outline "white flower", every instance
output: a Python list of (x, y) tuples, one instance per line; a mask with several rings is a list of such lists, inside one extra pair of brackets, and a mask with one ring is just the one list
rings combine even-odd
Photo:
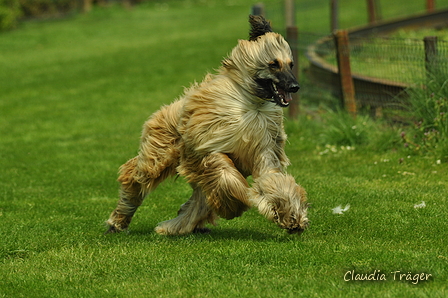
[(332, 209), (334, 215), (335, 214), (344, 214), (342, 213), (348, 210), (349, 210), (350, 206), (350, 204), (347, 204), (343, 209), (340, 204), (339, 206), (338, 206)]
[(416, 209), (421, 208), (425, 208), (426, 206), (425, 202), (423, 201), (419, 204), (414, 205), (415, 210)]
[[(402, 175), (412, 175), (412, 176), (416, 174), (412, 172), (403, 171), (405, 172), (402, 172)], [(399, 172), (400, 174), (400, 171)]]
[(436, 164), (440, 165), (441, 164), (441, 160), (437, 160), (436, 163)]

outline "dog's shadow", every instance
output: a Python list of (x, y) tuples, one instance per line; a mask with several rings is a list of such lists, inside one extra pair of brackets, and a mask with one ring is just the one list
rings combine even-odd
[[(273, 231), (269, 232), (263, 232), (251, 229), (240, 228), (236, 229), (232, 228), (217, 228), (212, 230), (208, 233), (193, 233), (185, 235), (165, 236), (157, 235), (154, 231), (141, 229), (129, 231), (129, 235), (143, 237), (162, 237), (167, 240), (172, 241), (182, 241), (186, 239), (196, 239), (202, 241), (211, 241), (232, 240), (237, 241), (246, 240), (263, 242), (268, 241), (287, 242), (294, 238), (294, 235), (289, 235), (283, 231), (277, 232)], [(296, 235), (295, 238), (301, 238)]]

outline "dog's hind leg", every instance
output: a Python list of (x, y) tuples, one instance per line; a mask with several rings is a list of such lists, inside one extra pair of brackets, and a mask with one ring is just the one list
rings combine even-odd
[(142, 188), (141, 184), (137, 182), (134, 178), (136, 170), (137, 156), (120, 167), (120, 174), (118, 181), (121, 183), (120, 196), (117, 207), (112, 213), (106, 223), (109, 225), (109, 229), (106, 233), (113, 233), (122, 231), (126, 229), (131, 221), (132, 218), (137, 209), (141, 204), (147, 193)]
[(141, 176), (136, 174), (137, 169), (136, 168), (138, 157), (135, 157), (123, 165), (120, 169), (120, 174), (118, 181), (121, 183), (120, 196), (117, 207), (112, 213), (106, 223), (109, 225), (109, 229), (106, 233), (113, 233), (125, 230), (129, 225), (136, 210), (142, 203), (145, 197), (151, 192), (165, 179), (175, 174), (175, 165), (173, 165), (164, 169), (156, 179), (148, 179), (142, 183), (135, 178)]
[(176, 170), (179, 160), (178, 142), (180, 137), (176, 129), (180, 111), (182, 106), (180, 100), (170, 105), (164, 107), (156, 113), (145, 123), (141, 141), (139, 155), (121, 166), (118, 180), (121, 184), (120, 198), (117, 206), (106, 223), (109, 225), (109, 233), (119, 232), (127, 228), (133, 216), (137, 209), (142, 203), (145, 197), (159, 185), (165, 179), (176, 174)]
[(207, 205), (205, 196), (200, 187), (192, 185), (193, 187), (193, 193), (190, 199), (182, 205), (178, 212), (178, 216), (176, 218), (159, 223), (155, 230), (158, 234), (167, 235), (178, 235), (187, 234), (193, 232), (198, 232), (202, 233), (210, 231), (204, 227), (207, 222), (215, 225), (216, 215), (208, 205)]

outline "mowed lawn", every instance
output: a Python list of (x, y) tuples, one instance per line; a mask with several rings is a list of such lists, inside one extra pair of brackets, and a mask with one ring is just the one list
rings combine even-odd
[[(446, 235), (448, 212), (448, 165), (430, 157), (410, 155), (397, 144), (397, 148), (351, 147), (322, 143), (321, 135), (330, 129), (327, 122), (303, 113), (297, 121), (286, 120), (288, 137), (287, 151), (292, 163), (288, 170), (307, 191), (311, 205), (309, 210), (310, 228), (300, 236), (287, 234), (253, 210), (232, 221), (221, 220), (210, 234), (168, 237), (155, 234), (153, 229), (159, 222), (174, 217), (179, 207), (190, 195), (190, 188), (181, 178), (164, 183), (146, 200), (135, 216), (128, 233), (104, 236), (104, 222), (115, 207), (118, 197), (117, 171), (119, 166), (137, 153), (141, 128), (145, 120), (161, 105), (169, 103), (193, 82), (202, 80), (205, 73), (218, 67), (221, 60), (235, 45), (237, 41), (248, 37), (247, 17), (252, 1), (182, 1), (165, 4), (150, 3), (128, 10), (117, 7), (97, 9), (87, 15), (78, 15), (65, 19), (22, 23), (19, 30), (0, 33), (0, 224), (0, 297), (446, 297), (448, 293), (448, 241)], [(350, 208), (342, 214), (334, 214), (331, 209), (349, 204)], [(359, 121), (352, 129), (361, 129), (366, 123)]]

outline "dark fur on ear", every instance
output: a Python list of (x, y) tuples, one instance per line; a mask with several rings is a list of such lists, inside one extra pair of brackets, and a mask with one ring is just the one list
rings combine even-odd
[(256, 40), (258, 37), (263, 35), (268, 32), (272, 32), (272, 30), (270, 22), (266, 20), (263, 16), (255, 15), (250, 15), (249, 18), (249, 22), (251, 26), (251, 29), (249, 35), (250, 35), (249, 40), (252, 41)]

